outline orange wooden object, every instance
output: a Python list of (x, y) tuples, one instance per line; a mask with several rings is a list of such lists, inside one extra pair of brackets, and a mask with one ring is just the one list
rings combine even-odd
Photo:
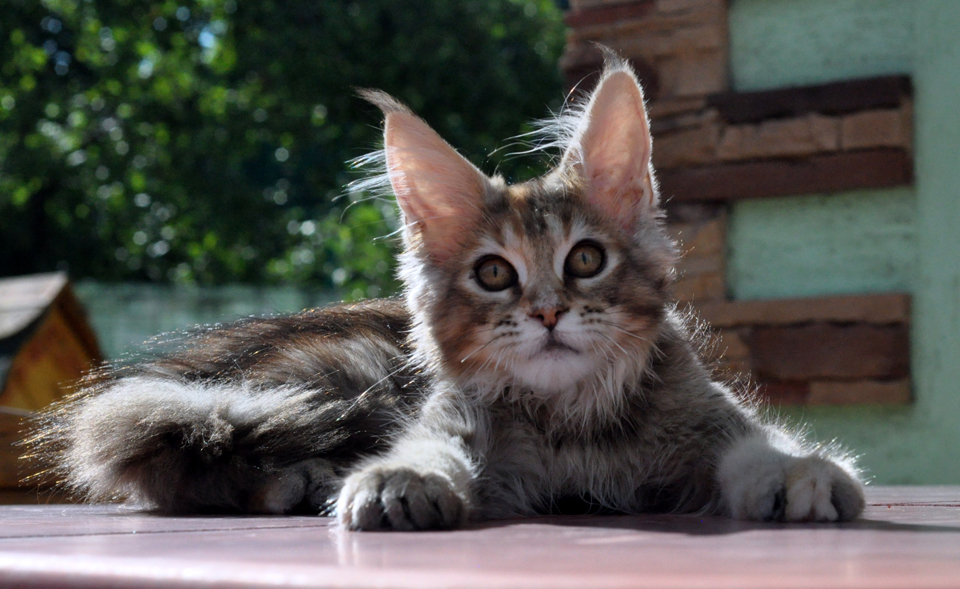
[(65, 274), (50, 274), (0, 280), (0, 321), (0, 338), (6, 345), (6, 360), (9, 364), (5, 377), (0, 379), (0, 406), (30, 411), (38, 410), (63, 396), (83, 373), (103, 360), (94, 334), (88, 325), (81, 307), (73, 294)]
[(46, 500), (63, 500), (35, 481), (30, 484), (20, 483), (24, 478), (35, 473), (37, 466), (19, 458), (25, 449), (18, 445), (28, 427), (27, 418), (68, 393), (79, 377), (103, 360), (96, 338), (89, 326), (81, 306), (73, 294), (65, 273), (56, 273), (13, 278), (0, 279), (0, 503), (35, 503), (42, 498)]

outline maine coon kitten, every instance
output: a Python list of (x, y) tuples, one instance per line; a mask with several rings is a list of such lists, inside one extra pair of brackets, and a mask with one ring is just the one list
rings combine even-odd
[(763, 419), (722, 384), (712, 381), (668, 295), (676, 252), (662, 225), (642, 92), (629, 66), (612, 56), (589, 99), (556, 124), (564, 155), (555, 169), (543, 177), (515, 186), (480, 172), (403, 105), (381, 92), (364, 93), (384, 111), (386, 173), (405, 220), (401, 271), (406, 299), (373, 301), (269, 319), (253, 319), (200, 332), (166, 356), (94, 375), (76, 397), (48, 414), (34, 441), (69, 487), (96, 501), (126, 498), (162, 512), (229, 511), (282, 513), (333, 509), (342, 525), (353, 530), (449, 528), (477, 519), (560, 512), (572, 504), (595, 511), (637, 512), (660, 511), (719, 513), (756, 520), (851, 520), (865, 507), (862, 487), (851, 459), (811, 446)]

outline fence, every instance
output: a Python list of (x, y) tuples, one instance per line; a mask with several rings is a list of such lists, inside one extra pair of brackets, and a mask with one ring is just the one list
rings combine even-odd
[(85, 281), (75, 285), (75, 292), (84, 305), (106, 358), (113, 360), (138, 351), (146, 341), (160, 334), (192, 328), (201, 325), (229, 321), (253, 315), (259, 316), (293, 312), (324, 305), (339, 300), (340, 296), (337, 292), (286, 287), (257, 287), (241, 285), (210, 287), (165, 286), (146, 284), (109, 284)]

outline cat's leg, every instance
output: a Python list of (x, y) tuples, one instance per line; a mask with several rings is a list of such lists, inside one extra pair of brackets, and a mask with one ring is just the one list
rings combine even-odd
[(826, 452), (806, 452), (786, 434), (770, 428), (742, 438), (731, 444), (720, 458), (718, 474), (723, 504), (734, 518), (770, 521), (847, 521), (855, 519), (862, 513), (865, 503), (862, 485), (852, 464), (840, 457), (832, 456)]
[(336, 507), (339, 523), (346, 528), (354, 530), (396, 530), (449, 529), (461, 526), (469, 519), (475, 507), (474, 484), (479, 467), (478, 453), (475, 444), (478, 428), (482, 428), (475, 412), (461, 403), (435, 397), (427, 403), (419, 420), (408, 428), (385, 455), (367, 460), (345, 480)]
[(318, 458), (301, 461), (278, 470), (265, 481), (252, 495), (248, 510), (253, 512), (282, 514), (304, 509), (309, 513), (321, 513), (328, 508), (332, 497), (338, 490), (342, 481), (333, 464), (328, 460)]

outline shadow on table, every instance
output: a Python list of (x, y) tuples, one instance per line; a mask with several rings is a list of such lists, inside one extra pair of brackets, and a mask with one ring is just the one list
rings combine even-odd
[(580, 527), (691, 535), (722, 535), (758, 531), (783, 530), (812, 530), (816, 529), (885, 532), (907, 532), (960, 533), (960, 526), (902, 523), (871, 519), (859, 519), (853, 522), (837, 523), (795, 523), (742, 521), (719, 516), (667, 515), (560, 515), (485, 522), (473, 525), (469, 529), (487, 529), (511, 526), (537, 525), (542, 526)]

